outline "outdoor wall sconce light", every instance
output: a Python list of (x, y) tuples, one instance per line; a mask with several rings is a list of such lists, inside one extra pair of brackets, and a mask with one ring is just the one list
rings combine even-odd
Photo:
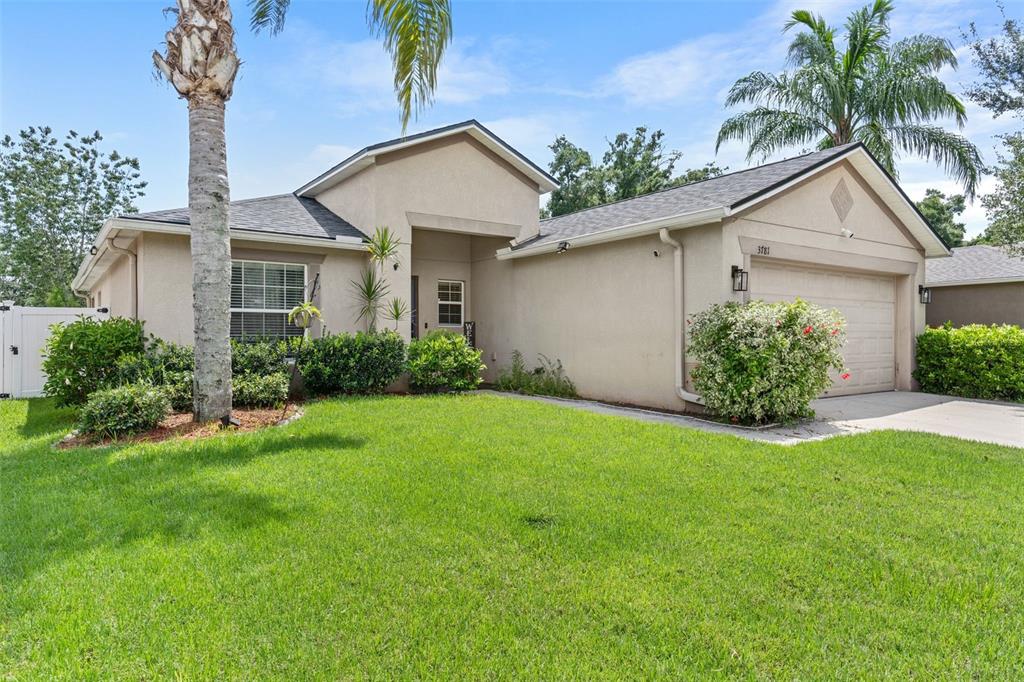
[(89, 253), (91, 254), (89, 255), (96, 255), (98, 251), (97, 247), (94, 244), (90, 249)]
[(919, 285), (918, 289), (919, 293), (919, 299), (922, 304), (927, 304), (931, 303), (932, 299), (931, 289), (923, 286), (924, 285)]
[(561, 254), (567, 251), (570, 246), (569, 241), (562, 241), (557, 245), (556, 253)]
[(748, 275), (749, 273), (738, 266), (732, 266), (731, 272), (732, 278), (732, 290), (738, 292), (744, 292), (748, 291)]

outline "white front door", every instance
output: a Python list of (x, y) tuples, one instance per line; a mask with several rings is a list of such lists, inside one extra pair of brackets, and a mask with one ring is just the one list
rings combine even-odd
[(895, 282), (892, 276), (820, 268), (753, 259), (749, 285), (751, 298), (769, 301), (791, 301), (798, 297), (821, 307), (838, 309), (847, 320), (847, 342), (842, 352), (851, 378), (843, 380), (833, 372), (833, 386), (823, 394), (827, 396), (895, 390)]

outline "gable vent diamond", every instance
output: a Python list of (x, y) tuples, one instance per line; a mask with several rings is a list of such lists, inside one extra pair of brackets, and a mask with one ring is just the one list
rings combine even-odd
[(831, 201), (836, 212), (841, 221), (845, 221), (853, 205), (853, 197), (848, 189), (844, 179), (841, 178), (831, 195)]

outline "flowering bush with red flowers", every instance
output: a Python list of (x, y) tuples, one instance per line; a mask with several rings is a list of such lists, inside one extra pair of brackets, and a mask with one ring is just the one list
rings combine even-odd
[(829, 372), (841, 372), (844, 367), (840, 351), (846, 340), (844, 317), (836, 310), (820, 308), (799, 299), (791, 303), (767, 303), (763, 301), (718, 304), (694, 316), (690, 329), (689, 353), (701, 363), (691, 373), (695, 390), (703, 396), (707, 408), (718, 416), (746, 424), (788, 421), (813, 414), (808, 405), (833, 383)]

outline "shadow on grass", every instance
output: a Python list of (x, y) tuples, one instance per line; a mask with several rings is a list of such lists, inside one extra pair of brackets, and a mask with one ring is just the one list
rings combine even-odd
[(294, 497), (266, 492), (267, 486), (243, 469), (260, 458), (278, 458), (302, 452), (351, 450), (364, 446), (361, 439), (340, 437), (329, 432), (299, 433), (291, 429), (276, 429), (261, 433), (139, 447), (131, 446), (55, 451), (48, 443), (22, 449), (5, 459), (5, 499), (0, 500), (0, 553), (7, 557), (0, 565), (0, 574), (11, 580), (23, 580), (51, 565), (97, 549), (126, 547), (141, 542), (175, 543), (208, 536), (238, 537), (250, 528), (273, 523), (285, 524), (308, 510)]
[(26, 438), (34, 438), (59, 433), (72, 427), (75, 422), (75, 411), (70, 408), (62, 408), (56, 407), (53, 401), (48, 399), (29, 399), (28, 403), (25, 422), (19, 429), (19, 434)]

